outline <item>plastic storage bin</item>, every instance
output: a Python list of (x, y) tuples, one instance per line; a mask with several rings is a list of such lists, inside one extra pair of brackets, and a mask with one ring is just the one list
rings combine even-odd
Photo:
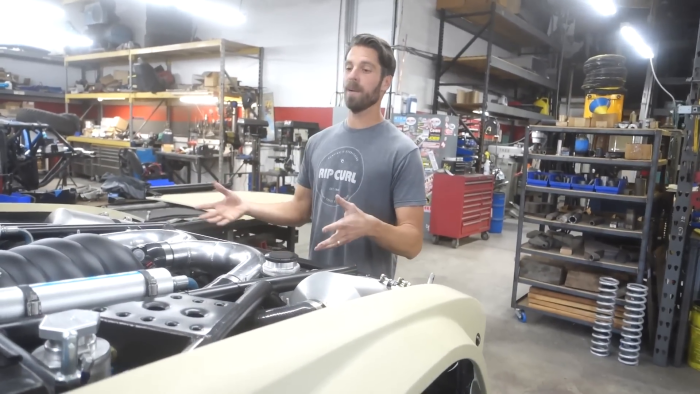
[(626, 177), (623, 178), (619, 180), (618, 186), (613, 187), (607, 186), (598, 185), (595, 187), (595, 191), (599, 193), (614, 194), (621, 194), (624, 190), (626, 188), (627, 184), (628, 181)]
[(0, 203), (32, 203), (32, 197), (30, 196), (24, 195), (20, 193), (13, 193), (10, 195), (0, 194)]
[(505, 208), (505, 193), (499, 192), (493, 193), (492, 213), (491, 222), (489, 230), (489, 233), (495, 233), (499, 234), (502, 233), (503, 227)]
[[(527, 184), (529, 184), (535, 186), (540, 186), (545, 187), (549, 186), (549, 178), (550, 174), (549, 173), (541, 172), (527, 172)], [(536, 179), (535, 178), (536, 175), (547, 175), (546, 180), (542, 180)]]
[(580, 175), (567, 175), (569, 174), (561, 175), (572, 179), (568, 182), (557, 182), (553, 180), (555, 178), (555, 174), (550, 174), (549, 179), (549, 183), (550, 187), (564, 189), (571, 189), (573, 184), (585, 179), (585, 177)]
[(592, 185), (587, 185), (589, 184), (583, 185), (577, 184), (576, 182), (572, 183), (571, 186), (573, 190), (583, 191), (594, 192), (596, 187), (601, 185), (601, 183), (600, 179), (596, 178), (594, 184)]

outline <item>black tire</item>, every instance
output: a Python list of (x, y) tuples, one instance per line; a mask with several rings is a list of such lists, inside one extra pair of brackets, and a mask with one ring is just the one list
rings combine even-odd
[(599, 69), (592, 70), (586, 74), (586, 77), (617, 77), (626, 79), (627, 75), (627, 71), (626, 67), (608, 67)]
[[(4, 132), (0, 130), (0, 174), (8, 174), (9, 153), (10, 155), (7, 145), (7, 138)], [(0, 187), (0, 194), (2, 191), (2, 187)]]
[(76, 125), (75, 118), (69, 117), (38, 109), (23, 108), (18, 110), (16, 120), (22, 122), (47, 124), (57, 132), (62, 135), (69, 136), (80, 130), (79, 123), (79, 119)]
[(74, 123), (73, 124), (75, 131), (79, 131), (82, 130), (80, 116), (79, 118), (76, 114), (68, 113), (64, 113), (60, 115)]

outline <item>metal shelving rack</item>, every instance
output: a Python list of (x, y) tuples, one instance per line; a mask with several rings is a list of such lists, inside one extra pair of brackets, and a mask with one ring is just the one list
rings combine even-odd
[(685, 352), (685, 341), (688, 334), (688, 316), (694, 295), (686, 286), (685, 282), (692, 275), (693, 263), (688, 261), (698, 256), (687, 256), (686, 251), (689, 237), (693, 230), (689, 226), (693, 209), (692, 198), (695, 174), (698, 169), (699, 148), (698, 133), (698, 123), (700, 117), (700, 59), (700, 29), (697, 38), (692, 77), (687, 81), (690, 85), (690, 92), (685, 106), (680, 106), (677, 112), (685, 117), (684, 141), (682, 147), (677, 186), (671, 220), (669, 224), (668, 247), (663, 275), (657, 273), (658, 279), (663, 281), (659, 306), (653, 357), (653, 364), (666, 367), (673, 352), (675, 366), (680, 366), (684, 360)]
[[(488, 95), (492, 77), (547, 89), (555, 92), (556, 101), (552, 97), (549, 102), (558, 102), (562, 60), (561, 50), (556, 61), (557, 76), (554, 81), (492, 55), (494, 45), (513, 51), (519, 51), (525, 47), (545, 47), (560, 50), (558, 41), (532, 26), (526, 21), (495, 2), (491, 2), (490, 9), (484, 11), (457, 13), (444, 9), (439, 10), (440, 23), (434, 85), (432, 113), (436, 113), (440, 110), (445, 110), (452, 114), (472, 114), (480, 110), (482, 125), (490, 117), (534, 121), (553, 120), (553, 117), (515, 107), (490, 102)], [(483, 100), (481, 104), (450, 104), (440, 92), (440, 86), (476, 86), (483, 90)], [(474, 35), (454, 58), (443, 56), (443, 45), (446, 23)], [(482, 85), (471, 83), (446, 83), (441, 81), (446, 72), (452, 69), (467, 70), (485, 75)], [(486, 56), (461, 57), (480, 37), (487, 42)], [(484, 152), (484, 133), (480, 133), (478, 140), (480, 154)], [(460, 124), (470, 134), (468, 128), (460, 118)], [(478, 170), (481, 166), (481, 160), (477, 160)]]
[[(208, 94), (218, 98), (218, 112), (223, 119), (225, 112), (226, 101), (240, 101), (240, 96), (226, 93), (226, 82), (228, 75), (226, 71), (226, 58), (230, 56), (252, 57), (258, 60), (258, 103), (263, 103), (263, 71), (264, 49), (223, 39), (203, 41), (154, 47), (128, 49), (65, 57), (66, 75), (69, 65), (89, 69), (97, 70), (97, 78), (101, 78), (103, 69), (108, 66), (121, 65), (128, 65), (130, 71), (128, 85), (132, 86), (133, 67), (135, 59), (142, 58), (148, 61), (165, 62), (168, 70), (170, 70), (172, 61), (210, 58), (219, 60), (219, 68), (220, 76), (217, 91)], [(151, 115), (164, 103), (170, 120), (170, 109), (169, 100), (178, 99), (185, 96), (202, 96), (202, 92), (160, 92), (156, 93), (127, 91), (129, 92), (82, 93), (65, 95), (65, 107), (67, 112), (70, 101), (92, 102), (86, 113), (96, 104), (103, 105), (100, 99), (113, 100), (117, 99), (127, 101), (129, 106), (129, 129), (132, 140), (135, 130), (133, 124), (133, 107), (135, 102), (147, 105), (151, 103), (156, 105)], [(220, 124), (219, 136), (220, 152), (224, 152), (225, 144), (225, 126), (223, 121)], [(219, 157), (219, 179), (223, 179), (224, 158), (222, 153)], [(258, 111), (258, 118), (262, 119), (262, 111)], [(150, 116), (144, 121), (149, 122)]]
[[(524, 140), (524, 163), (531, 159), (538, 159), (542, 161), (578, 163), (587, 163), (624, 169), (628, 168), (647, 169), (649, 174), (646, 196), (635, 196), (589, 192), (528, 185), (524, 177), (520, 187), (520, 206), (511, 307), (518, 310), (551, 316), (573, 322), (591, 326), (590, 322), (531, 308), (528, 303), (527, 294), (518, 298), (518, 285), (523, 284), (575, 296), (596, 300), (597, 293), (542, 282), (520, 277), (520, 262), (523, 254), (545, 257), (563, 263), (586, 266), (634, 275), (636, 283), (642, 283), (652, 253), (653, 227), (658, 223), (655, 219), (662, 193), (657, 190), (657, 185), (665, 185), (667, 173), (663, 169), (670, 160), (661, 157), (662, 146), (671, 147), (670, 138), (681, 136), (678, 131), (655, 129), (636, 129), (632, 130), (587, 128), (583, 129), (548, 126), (529, 126), (528, 133), (534, 130), (546, 133), (564, 133), (610, 135), (643, 136), (653, 140), (653, 152), (651, 160), (632, 160), (537, 154), (529, 154), (529, 137)], [(532, 193), (544, 193), (557, 196), (615, 201), (644, 206), (644, 221), (643, 228), (639, 230), (629, 230), (617, 228), (609, 228), (604, 225), (570, 224), (526, 214), (524, 209), (527, 195)], [(524, 223), (540, 224), (540, 231), (544, 231), (546, 226), (584, 233), (621, 237), (640, 241), (639, 261), (635, 263), (617, 263), (614, 259), (604, 258), (599, 261), (590, 261), (578, 255), (563, 255), (555, 250), (539, 250), (530, 246), (527, 242), (523, 244), (523, 231)], [(623, 300), (618, 298), (617, 303), (622, 305)], [(662, 139), (667, 139), (664, 145)], [(659, 172), (659, 182), (656, 176)]]

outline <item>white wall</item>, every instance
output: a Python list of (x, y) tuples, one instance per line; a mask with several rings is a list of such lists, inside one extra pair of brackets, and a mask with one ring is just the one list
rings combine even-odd
[[(440, 23), (436, 9), (436, 0), (402, 0), (399, 11), (399, 38), (397, 44), (436, 54), (438, 47), (439, 27)], [(416, 94), (418, 101), (418, 110), (423, 111), (431, 111), (433, 94), (435, 70), (434, 64), (429, 60), (403, 52), (399, 52), (397, 76), (397, 81), (395, 87), (397, 93)], [(448, 56), (455, 56), (473, 36), (446, 23), (443, 44), (443, 55)], [(462, 56), (470, 56), (485, 55), (487, 46), (486, 41), (478, 39)], [(493, 45), (493, 55), (505, 57), (514, 55)], [(440, 87), (444, 96), (446, 92), (455, 92), (457, 87)], [(446, 75), (446, 79), (453, 76)]]

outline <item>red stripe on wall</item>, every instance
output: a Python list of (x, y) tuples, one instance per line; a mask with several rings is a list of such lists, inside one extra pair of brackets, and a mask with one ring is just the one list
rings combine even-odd
[(309, 122), (317, 122), (322, 130), (332, 125), (333, 121), (333, 107), (275, 107), (275, 121), (280, 121), (289, 120)]

